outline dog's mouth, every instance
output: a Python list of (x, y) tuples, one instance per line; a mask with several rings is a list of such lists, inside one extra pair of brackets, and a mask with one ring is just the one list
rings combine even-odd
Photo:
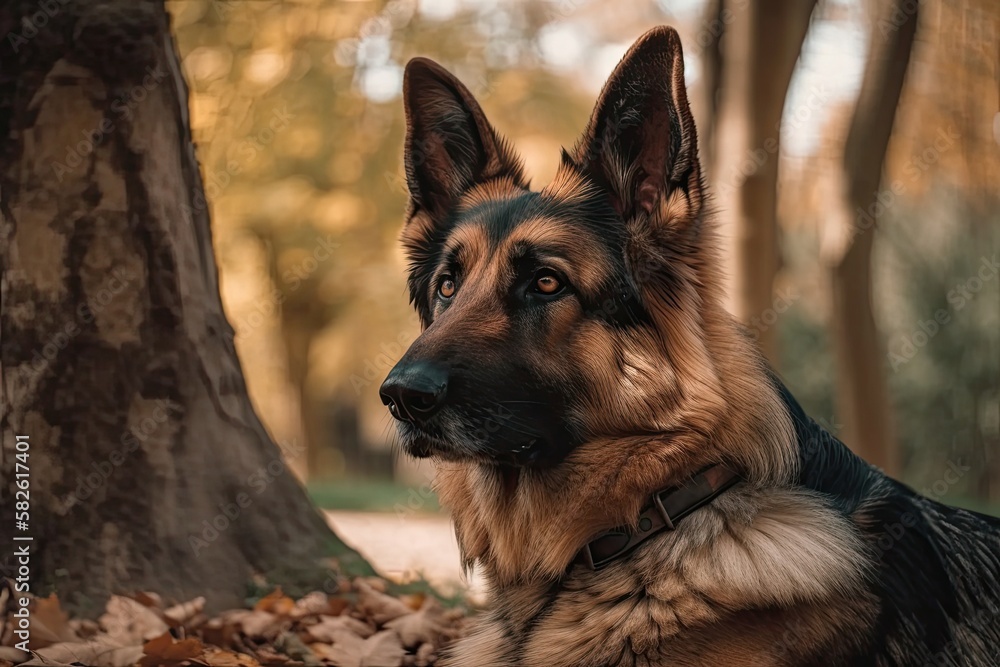
[(540, 463), (544, 457), (545, 448), (546, 443), (545, 439), (540, 437), (534, 437), (520, 443), (506, 452), (506, 455), (500, 455), (493, 458), (501, 462), (517, 466), (527, 466), (536, 465)]
[(436, 458), (449, 461), (474, 461), (482, 463), (509, 465), (517, 467), (526, 467), (543, 465), (546, 458), (547, 440), (540, 436), (524, 439), (511, 446), (506, 446), (477, 443), (465, 443), (455, 442), (436, 433), (431, 433), (416, 427), (411, 427), (408, 433), (402, 434), (404, 451), (416, 458)]

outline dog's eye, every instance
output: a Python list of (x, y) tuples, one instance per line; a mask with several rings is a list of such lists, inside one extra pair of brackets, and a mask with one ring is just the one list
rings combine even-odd
[(543, 269), (534, 276), (534, 289), (537, 293), (548, 296), (554, 295), (563, 290), (564, 284), (555, 273), (547, 269)]
[(453, 278), (448, 275), (444, 275), (441, 280), (438, 291), (441, 297), (447, 299), (451, 298), (455, 293), (456, 289), (456, 285)]

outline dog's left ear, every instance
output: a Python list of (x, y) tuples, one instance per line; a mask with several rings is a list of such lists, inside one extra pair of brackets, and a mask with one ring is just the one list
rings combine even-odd
[(694, 217), (700, 212), (702, 196), (695, 124), (689, 107), (684, 80), (683, 55), (679, 36), (673, 28), (662, 26), (647, 32), (629, 50), (604, 86), (586, 130), (570, 159), (581, 170), (610, 193), (615, 207), (626, 221), (640, 214), (652, 214), (670, 201), (670, 195), (681, 189), (686, 196), (688, 209), (683, 217)]
[(419, 57), (411, 59), (405, 68), (403, 90), (407, 129), (404, 157), (406, 175), (413, 211), (424, 211), (437, 222), (447, 215), (463, 192), (475, 184), (506, 175), (523, 188), (524, 181), (521, 163), (505, 141), (492, 127), (472, 93), (452, 74), (432, 60)]

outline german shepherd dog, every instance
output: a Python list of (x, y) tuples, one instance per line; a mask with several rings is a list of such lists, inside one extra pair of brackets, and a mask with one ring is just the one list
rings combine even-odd
[(515, 153), (492, 127), (469, 90), (437, 63), (418, 57), (406, 67), (404, 89), (407, 128), (405, 166), (411, 200), (402, 238), (409, 260), (409, 293), (424, 330), (389, 374), (379, 393), (396, 421), (405, 452), (437, 462), (436, 490), (451, 511), (466, 567), (482, 568), (492, 600), (469, 635), (453, 644), (443, 663), (452, 667), (769, 666), (1000, 666), (1000, 520), (933, 502), (867, 464), (806, 416), (768, 366), (747, 333), (722, 307), (716, 232), (707, 208), (693, 119), (686, 95), (681, 47), (676, 31), (662, 26), (646, 34), (632, 47), (606, 83), (584, 134), (547, 188), (531, 191)]

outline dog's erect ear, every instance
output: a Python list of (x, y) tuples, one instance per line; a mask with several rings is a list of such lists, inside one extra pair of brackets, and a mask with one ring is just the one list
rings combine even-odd
[(701, 187), (695, 124), (689, 107), (684, 80), (683, 56), (679, 36), (674, 29), (664, 26), (648, 31), (629, 50), (605, 84), (586, 130), (571, 158), (574, 164), (609, 192), (618, 211), (626, 220), (640, 213), (650, 213), (664, 202), (671, 193), (679, 188), (686, 192), (692, 215), (700, 211)]
[(488, 122), (481, 108), (469, 90), (455, 77), (434, 61), (424, 58), (414, 58), (407, 64), (404, 77), (403, 92), (407, 125), (404, 162), (413, 211), (425, 210), (432, 218), (438, 219), (452, 207), (459, 196), (472, 185), (501, 176), (510, 176), (516, 184), (523, 186), (523, 170), (520, 162)]

